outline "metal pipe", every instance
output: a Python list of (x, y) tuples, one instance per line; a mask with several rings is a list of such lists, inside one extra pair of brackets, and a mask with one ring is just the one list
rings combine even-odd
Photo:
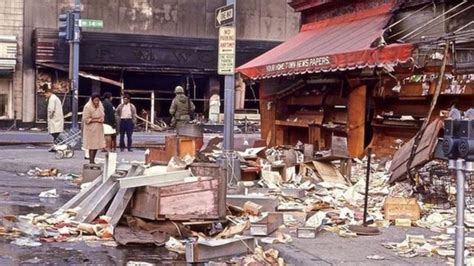
[(456, 186), (456, 215), (455, 238), (455, 265), (460, 266), (464, 265), (464, 203), (464, 191), (465, 187), (464, 164), (464, 159), (458, 159), (456, 162), (456, 175), (457, 179)]
[(80, 29), (79, 25), (80, 13), (81, 5), (80, 0), (75, 0), (74, 13), (74, 37), (70, 44), (70, 51), (73, 53), (70, 57), (70, 65), (72, 72), (71, 78), (72, 98), (72, 129), (77, 131), (78, 127), (78, 99), (79, 91), (78, 93), (79, 87), (79, 55)]
[(454, 14), (432, 25), (431, 25), (424, 29), (416, 33), (409, 38), (407, 39), (411, 39), (420, 34), (426, 31), (431, 29), (436, 26), (464, 12), (474, 7), (474, 5), (471, 5)]
[[(227, 183), (233, 183), (234, 180), (240, 177), (240, 164), (238, 159), (234, 155), (234, 122), (235, 100), (235, 75), (233, 74), (231, 75), (225, 75), (225, 79), (224, 83), (225, 87), (224, 100), (225, 100), (224, 109), (224, 150), (223, 154), (224, 158), (225, 166), (227, 170)], [(226, 5), (234, 4), (234, 13), (236, 9), (237, 0), (226, 0)], [(234, 27), (236, 26), (236, 18), (235, 20)]]
[(368, 197), (370, 181), (371, 162), (371, 149), (369, 146), (367, 153), (368, 158), (367, 162), (366, 181), (365, 192), (364, 205), (363, 224), (364, 225), (366, 225), (367, 221), (368, 203)]
[(419, 30), (430, 24), (438, 19), (442, 17), (448, 13), (456, 9), (462, 5), (463, 5), (468, 2), (465, 0), (464, 1), (457, 5), (445, 12), (444, 12), (438, 16), (430, 20), (424, 24), (418, 27), (412, 31), (408, 33), (399, 39), (401, 39), (402, 40), (410, 36)]
[(388, 26), (384, 29), (383, 30), (384, 32), (389, 29), (397, 25), (406, 19), (416, 14), (431, 6), (431, 3), (430, 3), (426, 5), (412, 13), (406, 16), (399, 20)]

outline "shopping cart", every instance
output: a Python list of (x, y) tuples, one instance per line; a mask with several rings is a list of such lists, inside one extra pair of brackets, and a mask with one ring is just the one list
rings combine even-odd
[(56, 159), (71, 158), (74, 156), (74, 151), (75, 147), (79, 144), (81, 136), (81, 131), (78, 129), (71, 129), (71, 130), (61, 133), (55, 141), (53, 145), (50, 150), (50, 151), (54, 151), (56, 152)]

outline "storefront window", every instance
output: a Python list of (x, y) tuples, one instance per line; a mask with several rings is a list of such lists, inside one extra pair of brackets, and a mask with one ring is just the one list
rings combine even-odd
[(7, 119), (8, 117), (8, 95), (6, 94), (0, 94), (0, 119)]

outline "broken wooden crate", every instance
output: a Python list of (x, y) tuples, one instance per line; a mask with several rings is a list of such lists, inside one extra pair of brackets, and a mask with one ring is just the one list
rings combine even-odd
[(222, 184), (222, 180), (218, 178), (206, 177), (191, 178), (178, 182), (173, 183), (144, 186), (137, 188), (136, 192), (131, 204), (131, 215), (152, 220), (160, 220), (164, 219), (177, 220), (190, 220), (195, 219), (204, 220), (225, 218), (226, 209), (225, 202), (220, 199), (222, 191), (220, 188)]

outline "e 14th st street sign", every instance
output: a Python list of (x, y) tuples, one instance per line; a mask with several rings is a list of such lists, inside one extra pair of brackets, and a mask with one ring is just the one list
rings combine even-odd
[(215, 26), (218, 27), (234, 23), (235, 15), (234, 8), (234, 4), (224, 6), (220, 7), (215, 10)]
[(103, 20), (85, 19), (80, 19), (79, 22), (79, 26), (85, 28), (103, 28), (104, 24), (103, 25)]
[(218, 75), (233, 75), (235, 71), (235, 60), (236, 40), (235, 27), (223, 26), (219, 28), (218, 58)]

